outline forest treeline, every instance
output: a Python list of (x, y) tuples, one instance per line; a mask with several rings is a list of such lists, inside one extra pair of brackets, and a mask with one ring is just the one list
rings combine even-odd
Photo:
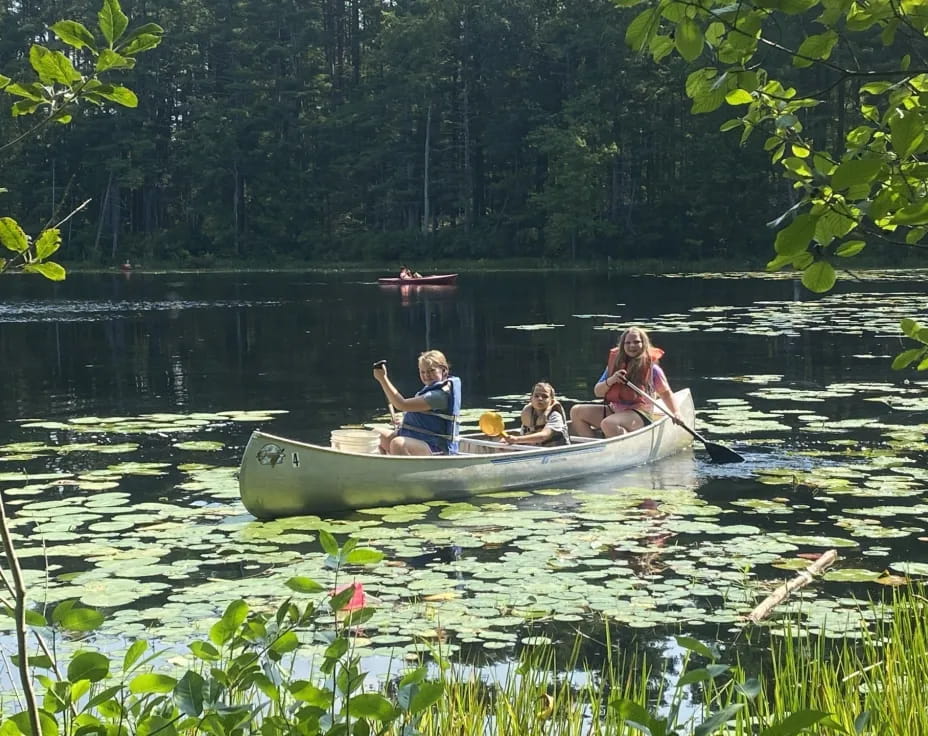
[[(122, 3), (130, 19), (163, 25), (166, 40), (124, 78), (140, 99), (136, 110), (85, 107), (70, 126), (52, 126), (37, 145), (7, 147), (0, 162), (0, 182), (11, 191), (0, 198), (0, 208), (32, 228), (56, 221), (89, 197), (93, 203), (63, 227), (63, 261), (113, 264), (126, 259), (205, 266), (223, 259), (259, 263), (288, 258), (322, 261), (513, 257), (661, 259), (724, 257), (757, 263), (767, 260), (772, 234), (763, 223), (792, 204), (790, 186), (772, 169), (760, 138), (740, 149), (737, 136), (717, 132), (732, 110), (693, 116), (685, 92), (687, 64), (669, 57), (659, 65), (628, 50), (623, 36), (635, 9), (623, 10), (604, 0), (250, 0), (133, 0)], [(98, 0), (0, 0), (0, 73), (28, 78), (28, 50), (32, 42), (55, 43), (45, 28), (60, 18), (94, 19)], [(807, 125), (827, 129), (844, 123), (835, 102), (807, 112)], [(5, 113), (0, 118), (0, 141), (11, 141), (28, 124)]]

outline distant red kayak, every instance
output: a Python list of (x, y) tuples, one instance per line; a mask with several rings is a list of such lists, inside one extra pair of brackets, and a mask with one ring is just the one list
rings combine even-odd
[(378, 283), (382, 285), (400, 286), (409, 285), (448, 285), (456, 283), (457, 274), (446, 274), (442, 275), (423, 276), (416, 278), (407, 278), (403, 279), (395, 277), (386, 277), (378, 279)]

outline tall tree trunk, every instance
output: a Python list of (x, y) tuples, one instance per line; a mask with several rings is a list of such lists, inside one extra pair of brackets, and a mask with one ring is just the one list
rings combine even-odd
[(360, 72), (361, 50), (360, 38), (361, 34), (360, 21), (360, 4), (361, 0), (351, 0), (351, 22), (350, 26), (351, 42), (352, 72), (352, 82), (356, 88), (360, 82)]
[(94, 244), (94, 253), (95, 257), (99, 253), (101, 237), (106, 214), (108, 210), (109, 199), (113, 176), (112, 170), (109, 175), (107, 184), (100, 210), (100, 214), (96, 236)]
[(110, 198), (111, 238), (111, 260), (115, 263), (119, 242), (119, 237), (121, 213), (121, 196), (118, 182), (113, 188)]
[(233, 164), (233, 241), (235, 255), (240, 257), (239, 230), (240, 179), (238, 164), (236, 160)]
[(430, 100), (427, 109), (427, 114), (424, 149), (423, 174), (423, 208), (422, 231), (423, 235), (429, 234), (430, 218), (429, 191), (430, 161), (430, 136), (432, 112), (432, 104)]

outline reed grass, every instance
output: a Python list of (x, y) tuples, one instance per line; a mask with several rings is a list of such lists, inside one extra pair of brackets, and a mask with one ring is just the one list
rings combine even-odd
[[(861, 638), (837, 640), (809, 635), (798, 618), (783, 621), (785, 636), (771, 638), (758, 657), (750, 657), (751, 666), (765, 672), (750, 672), (738, 661), (721, 677), (696, 678), (695, 684), (679, 685), (692, 679), (686, 674), (707, 666), (689, 652), (679, 673), (650, 671), (642, 655), (619, 658), (613, 654), (601, 669), (593, 670), (577, 662), (577, 648), (560, 662), (552, 648), (523, 653), (520, 662), (495, 678), (478, 669), (450, 668), (444, 672), (445, 696), (418, 723), (422, 736), (621, 736), (646, 732), (621, 714), (617, 702), (631, 701), (663, 723), (668, 734), (721, 733), (731, 736), (804, 733), (823, 734), (928, 734), (928, 709), (924, 706), (928, 689), (928, 600), (921, 586), (896, 590), (890, 603), (863, 602), (860, 609)], [(728, 709), (731, 714), (715, 729), (704, 726), (715, 714)]]

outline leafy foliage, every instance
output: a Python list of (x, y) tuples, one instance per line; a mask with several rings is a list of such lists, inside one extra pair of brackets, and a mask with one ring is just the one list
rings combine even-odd
[[(770, 224), (779, 229), (769, 270), (790, 266), (802, 272), (802, 283), (814, 293), (832, 289), (842, 260), (859, 255), (870, 242), (908, 250), (928, 247), (928, 190), (923, 159), (928, 150), (928, 70), (920, 53), (928, 37), (928, 5), (922, 0), (901, 4), (888, 0), (866, 3), (835, 3), (828, 0), (750, 0), (731, 3), (726, 0), (658, 0), (640, 12), (627, 29), (626, 40), (632, 48), (660, 60), (674, 51), (689, 62), (707, 55), (707, 64), (690, 72), (685, 89), (695, 114), (712, 112), (726, 106), (738, 109), (739, 114), (721, 125), (723, 131), (739, 131), (742, 145), (758, 131), (766, 131), (764, 149), (792, 187), (795, 203)], [(899, 369), (916, 362), (919, 370), (928, 369), (925, 348), (914, 348), (899, 356), (892, 366)], [(832, 108), (835, 123), (822, 126), (821, 115), (812, 117), (815, 108)], [(905, 334), (924, 343), (918, 332), (902, 326)], [(793, 70), (775, 65), (778, 60), (791, 62)], [(641, 4), (617, 0), (623, 7)]]
[[(29, 663), (44, 691), (37, 719), (46, 735), (108, 733), (205, 733), (217, 736), (251, 733), (316, 735), (398, 733), (415, 736), (420, 719), (444, 694), (443, 682), (429, 679), (424, 665), (404, 674), (390, 697), (366, 687), (366, 676), (354, 651), (354, 635), (366, 609), (355, 610), (342, 619), (339, 615), (347, 607), (353, 588), (347, 594), (331, 595), (327, 606), (314, 599), (301, 604), (289, 597), (271, 614), (252, 610), (244, 600), (233, 601), (209, 630), (208, 640), (195, 640), (188, 645), (195, 664), (180, 674), (171, 668), (170, 674), (152, 669), (153, 663), (163, 663), (162, 652), (150, 651), (148, 642), (139, 639), (130, 645), (119, 663), (106, 653), (82, 649), (71, 655), (63, 674), (53, 656), (29, 656)], [(53, 610), (50, 623), (33, 611), (28, 623), (38, 638), (87, 634), (103, 621), (99, 612), (67, 600)], [(359, 547), (351, 538), (341, 548), (330, 534), (322, 532), (324, 548), (338, 572), (346, 565), (372, 564), (383, 558), (380, 552)], [(307, 635), (323, 637), (328, 643), (317, 669), (306, 679), (293, 677), (292, 658), (299, 652)], [(3, 715), (0, 732), (7, 736), (31, 733), (26, 711)], [(286, 585), (301, 594), (318, 594), (324, 588), (306, 577), (291, 579)], [(334, 630), (323, 630), (319, 622), (332, 611), (336, 614)]]
[[(82, 23), (70, 20), (59, 21), (51, 26), (51, 30), (60, 41), (72, 50), (68, 54), (34, 43), (29, 49), (29, 63), (38, 81), (18, 82), (0, 74), (0, 89), (19, 99), (12, 106), (13, 117), (37, 114), (41, 121), (11, 142), (0, 148), (0, 153), (52, 122), (66, 124), (71, 122), (75, 111), (82, 101), (99, 107), (109, 102), (132, 108), (137, 107), (138, 99), (133, 91), (125, 87), (104, 82), (100, 75), (111, 70), (130, 69), (136, 64), (136, 55), (158, 46), (164, 30), (152, 22), (127, 33), (128, 18), (122, 11), (118, 0), (105, 0), (98, 16), (99, 26), (104, 42), (100, 42)], [(55, 281), (64, 280), (66, 273), (59, 263), (48, 260), (61, 246), (61, 234), (58, 226), (45, 228), (33, 240), (12, 217), (1, 217), (0, 222), (0, 243), (16, 255), (10, 259), (0, 259), (0, 272), (15, 269), (38, 274)]]

